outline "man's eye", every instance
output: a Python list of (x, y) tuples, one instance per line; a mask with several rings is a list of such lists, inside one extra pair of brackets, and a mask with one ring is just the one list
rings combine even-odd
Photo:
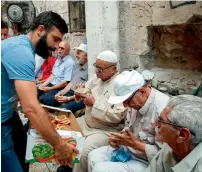
[(54, 36), (54, 41), (57, 42), (61, 41), (60, 40), (59, 38), (55, 37)]

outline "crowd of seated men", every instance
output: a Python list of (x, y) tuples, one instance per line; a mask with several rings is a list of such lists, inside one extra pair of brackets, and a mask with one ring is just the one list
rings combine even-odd
[[(50, 52), (49, 58), (45, 60), (40, 57), (41, 56), (36, 55), (35, 62), (36, 60), (36, 67), (35, 72), (36, 82), (38, 90), (38, 98), (41, 103), (46, 105), (53, 106), (57, 107), (62, 105), (62, 107), (68, 109), (74, 113), (77, 111), (85, 108), (83, 101), (77, 102), (75, 101), (74, 90), (77, 84), (85, 83), (88, 79), (88, 66), (87, 45), (82, 43), (77, 47), (75, 48), (76, 60), (70, 55), (70, 46), (67, 41), (63, 41), (59, 43), (59, 48), (58, 52), (59, 56), (57, 57), (52, 56), (52, 52)], [(77, 60), (78, 64), (75, 62)]]
[[(70, 55), (70, 44), (66, 41), (62, 41), (59, 45), (59, 57), (55, 57), (51, 56), (40, 64), (41, 73), (36, 78), (36, 82), (38, 89), (38, 97), (40, 102), (46, 105), (65, 108), (71, 110), (75, 115), (80, 126), (86, 138), (83, 147), (80, 163), (74, 165), (72, 169), (68, 166), (60, 166), (57, 171), (92, 172), (111, 172), (118, 171), (123, 172), (127, 171), (134, 172), (152, 171), (161, 172), (182, 172), (180, 171), (198, 172), (202, 170), (202, 138), (200, 133), (202, 130), (202, 99), (191, 95), (184, 95), (171, 97), (153, 88), (146, 82), (141, 74), (136, 71), (125, 71), (119, 74), (117, 67), (118, 57), (111, 51), (103, 51), (97, 56), (94, 64), (96, 75), (88, 81), (88, 64), (87, 45), (82, 43), (77, 47), (75, 53), (77, 63)], [(74, 91), (78, 86), (85, 88), (85, 94), (81, 95), (81, 101), (76, 101)], [(123, 151), (129, 155), (128, 159), (122, 160), (118, 155), (119, 151)], [(77, 116), (75, 112), (82, 109), (86, 109), (83, 116)]]
[[(119, 72), (117, 67), (118, 59), (115, 53), (111, 51), (104, 51), (97, 55), (94, 64), (96, 74), (90, 79), (88, 79), (88, 52), (87, 45), (82, 43), (76, 48), (75, 56), (76, 60), (70, 54), (71, 49), (70, 44), (64, 40), (59, 43), (58, 57), (54, 57), (50, 51), (49, 56), (46, 61), (36, 54), (36, 67), (35, 72), (36, 84), (38, 91), (38, 98), (41, 103), (46, 105), (65, 108), (69, 110), (77, 117), (76, 119), (85, 136), (85, 139), (79, 163), (75, 164), (70, 168), (69, 166), (61, 166), (56, 170), (59, 172), (67, 171), (80, 172), (202, 172), (202, 97), (202, 82), (193, 95), (182, 95), (170, 97), (150, 86), (139, 72), (135, 70)], [(1, 33), (2, 40), (8, 38), (8, 26), (2, 22)], [(79, 87), (84, 88), (86, 92), (79, 95), (80, 101), (76, 100), (75, 89)], [(82, 109), (86, 112), (81, 116), (77, 116), (76, 112)]]

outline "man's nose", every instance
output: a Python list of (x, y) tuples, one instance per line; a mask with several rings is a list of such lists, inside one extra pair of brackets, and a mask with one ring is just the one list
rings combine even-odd
[(96, 73), (102, 74), (101, 73), (100, 71), (97, 67), (96, 69)]
[(56, 43), (54, 46), (54, 47), (57, 51), (59, 48), (59, 43)]
[(159, 126), (158, 123), (159, 125), (157, 118), (154, 122), (154, 125), (158, 127)]

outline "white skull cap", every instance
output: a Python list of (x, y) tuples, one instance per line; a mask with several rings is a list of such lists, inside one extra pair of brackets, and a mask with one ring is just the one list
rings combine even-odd
[(108, 62), (113, 63), (117, 63), (118, 59), (116, 55), (116, 54), (111, 51), (104, 51), (100, 53), (97, 57), (97, 59), (98, 59)]

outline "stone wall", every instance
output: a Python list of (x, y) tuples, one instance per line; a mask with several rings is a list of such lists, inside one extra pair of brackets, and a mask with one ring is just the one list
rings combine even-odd
[[(134, 68), (140, 71), (140, 72), (146, 69), (153, 71), (155, 75), (151, 85), (163, 91), (176, 95), (176, 94), (191, 93), (200, 82), (202, 72), (199, 67), (198, 71), (192, 68), (188, 68), (178, 67), (176, 64), (175, 67), (164, 64), (164, 66), (156, 65), (156, 51), (153, 51), (154, 45), (152, 37), (151, 39), (150, 27), (178, 25), (186, 23), (194, 14), (202, 15), (202, 2), (200, 1), (195, 4), (182, 6), (175, 9), (171, 9), (170, 6), (169, 1), (125, 1), (121, 2), (121, 0), (119, 4), (120, 18), (120, 22), (119, 26), (120, 32), (120, 58), (121, 70), (124, 70)], [(201, 60), (202, 54), (199, 54), (198, 59)], [(200, 32), (202, 32), (202, 27), (200, 24)], [(166, 63), (170, 63), (169, 59)]]
[(105, 50), (110, 50), (116, 53), (119, 59), (119, 6), (119, 2), (117, 1), (87, 1), (85, 2), (86, 12), (86, 33), (88, 45), (88, 55), (89, 77), (93, 76), (95, 72), (93, 65), (92, 65), (95, 61), (96, 56), (101, 52)]

